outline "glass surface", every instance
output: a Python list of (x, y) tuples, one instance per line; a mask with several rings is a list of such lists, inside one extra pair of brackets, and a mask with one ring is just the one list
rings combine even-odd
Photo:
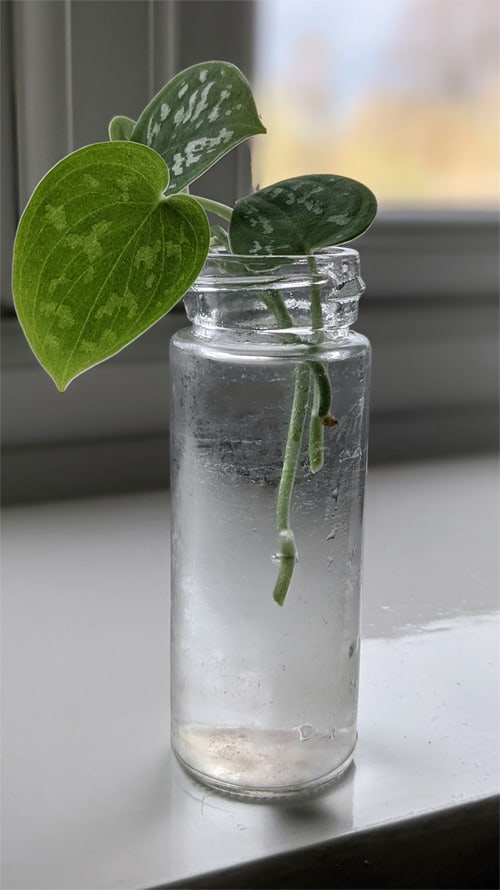
[[(363, 336), (349, 331), (340, 304), (355, 297), (339, 297), (338, 280), (321, 278), (323, 312), (330, 324), (317, 336), (306, 345), (294, 343), (280, 330), (259, 296), (270, 293), (271, 275), (256, 285), (250, 279), (228, 284), (218, 271), (204, 275), (186, 304), (195, 326), (173, 337), (171, 355), (173, 385), (171, 466), (172, 511), (172, 743), (179, 760), (205, 782), (235, 793), (264, 797), (291, 793), (328, 782), (349, 764), (355, 744), (359, 657), (359, 608), (362, 512), (366, 455), (366, 429), (369, 374), (369, 344)], [(272, 598), (279, 565), (275, 508), (296, 378), (305, 370), (307, 377), (312, 353), (328, 372), (333, 392), (332, 405), (338, 424), (324, 430), (324, 466), (314, 474), (309, 467), (306, 423), (291, 504), (291, 523), (299, 553), (289, 592), (282, 608)], [(293, 268), (288, 280), (276, 272), (273, 289), (280, 293), (294, 321), (294, 329), (307, 333), (303, 306), (310, 304), (310, 286), (301, 267), (294, 281)], [(233, 312), (243, 294), (248, 314)], [(356, 253), (339, 250), (338, 257)]]
[(253, 141), (253, 178), (261, 187), (281, 179), (310, 172), (341, 173), (367, 182), (377, 195), (382, 207), (496, 208), (500, 197), (499, 156), (500, 145), (499, 8), (495, 0), (340, 0), (257, 0), (257, 27), (254, 83), (258, 106), (269, 134)]

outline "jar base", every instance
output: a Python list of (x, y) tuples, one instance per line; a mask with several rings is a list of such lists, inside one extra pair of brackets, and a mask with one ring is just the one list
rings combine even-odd
[[(209, 727), (196, 727), (196, 747), (192, 744), (193, 729), (189, 731), (191, 746), (188, 741), (186, 727), (183, 733), (185, 738), (172, 740), (173, 751), (182, 768), (202, 784), (220, 792), (246, 800), (270, 800), (309, 794), (319, 791), (339, 778), (348, 768), (353, 760), (356, 736), (350, 738), (349, 747), (345, 745), (347, 737), (337, 754), (335, 767), (328, 769), (326, 761), (332, 762), (331, 738), (328, 745), (323, 737), (307, 740), (309, 751), (302, 750), (295, 730), (249, 730), (242, 727)], [(200, 752), (200, 741), (203, 735), (204, 746)], [(337, 747), (340, 740), (336, 738)]]

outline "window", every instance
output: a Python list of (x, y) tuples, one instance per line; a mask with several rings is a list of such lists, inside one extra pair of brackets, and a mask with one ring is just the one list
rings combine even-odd
[[(312, 2), (262, 0), (2, 0), (2, 71), (4, 142), (3, 271), (7, 266), (16, 219), (34, 185), (47, 169), (70, 149), (106, 138), (108, 121), (115, 112), (135, 116), (151, 95), (177, 70), (207, 58), (223, 58), (238, 64), (255, 85), (269, 135), (254, 141), (254, 167), (264, 162), (264, 147), (281, 162), (258, 175), (277, 179), (302, 171), (287, 167), (279, 143), (281, 126), (272, 113), (275, 77), (283, 52), (268, 42), (285, 36), (293, 18), (306, 9), (308, 23), (319, 23), (323, 34), (335, 33), (352, 35), (339, 43), (338, 65), (350, 63), (348, 50), (355, 52), (361, 17), (356, 0), (327, 0), (319, 13)], [(428, 184), (426, 201), (410, 197), (394, 200), (394, 188), (378, 180), (383, 213), (362, 242), (362, 266), (368, 289), (358, 327), (371, 337), (375, 352), (371, 449), (372, 459), (388, 459), (493, 447), (496, 434), (496, 361), (497, 221), (483, 183), (468, 200), (437, 201), (436, 185)], [(151, 487), (168, 482), (168, 337), (185, 320), (182, 311), (174, 313), (118, 356), (81, 377), (62, 398), (32, 356), (13, 317), (8, 272), (2, 280), (3, 408), (3, 488), (6, 501)], [(245, 145), (206, 174), (199, 191), (229, 203), (250, 190), (249, 148)], [(371, 67), (364, 70), (365, 84), (382, 72), (379, 49), (395, 25), (394, 14), (409, 3), (390, 1), (372, 5), (380, 11), (364, 44), (372, 44)], [(335, 159), (343, 171), (372, 182), (368, 166), (376, 161), (359, 106), (352, 97), (341, 115), (353, 125), (355, 107), (362, 139), (351, 137), (366, 152), (356, 168), (350, 151)], [(306, 102), (308, 84), (303, 78), (293, 86), (314, 123), (297, 135), (303, 141), (335, 120)], [(494, 5), (487, 0), (461, 0), (466, 12)], [(426, 69), (418, 40), (414, 46), (415, 69)], [(432, 9), (453, 6), (451, 0), (431, 0)], [(397, 132), (394, 124), (385, 122), (385, 142)], [(432, 145), (430, 124), (424, 123), (419, 132)], [(311, 171), (312, 159), (299, 150), (300, 161)], [(345, 78), (362, 78), (357, 64)], [(397, 174), (396, 181), (408, 186), (408, 175)], [(328, 90), (321, 101), (332, 102)], [(409, 137), (401, 123), (401, 139)]]
[(496, 301), (498, 289), (498, 233), (496, 212), (500, 195), (498, 102), (500, 94), (499, 16), (496, 0), (309, 0), (308, 4), (284, 0), (258, 0), (256, 6), (255, 91), (269, 135), (255, 141), (252, 159), (254, 182), (260, 185), (307, 172), (340, 172), (368, 183), (378, 195), (380, 210), (376, 223), (360, 242), (363, 274), (367, 284), (358, 327), (370, 336), (375, 348), (371, 424), (371, 458), (390, 459), (493, 446), (496, 434)]
[(253, 158), (254, 178), (263, 186), (275, 180), (308, 172), (340, 172), (368, 182), (379, 197), (380, 208), (496, 209), (500, 195), (499, 157), (500, 123), (497, 112), (500, 93), (499, 16), (496, 0), (379, 0), (374, 4), (361, 0), (311, 0), (307, 4), (278, 0), (257, 2), (255, 83), (258, 102), (270, 131), (270, 138), (256, 142)]

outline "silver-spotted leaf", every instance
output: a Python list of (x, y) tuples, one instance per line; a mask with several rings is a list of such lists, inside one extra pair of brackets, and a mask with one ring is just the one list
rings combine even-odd
[(179, 301), (198, 275), (207, 256), (210, 236), (207, 216), (196, 200), (183, 194), (166, 199), (162, 195), (168, 184), (168, 170), (163, 160), (155, 151), (132, 142), (108, 142), (88, 146), (71, 154), (55, 166), (37, 186), (21, 218), (14, 249), (13, 286), (16, 310), (25, 334), (35, 354), (61, 391), (79, 374), (121, 350), (163, 316)]
[(111, 141), (126, 140), (130, 140), (134, 128), (136, 123), (133, 119), (125, 116), (114, 116), (110, 122), (108, 129), (109, 137)]
[(234, 253), (252, 255), (266, 254), (303, 255), (322, 248), (347, 242), (363, 233), (373, 221), (377, 210), (376, 198), (367, 187), (353, 179), (329, 174), (312, 174), (281, 181), (241, 199), (236, 204), (231, 218), (229, 231), (231, 246)]
[(169, 193), (178, 192), (195, 180), (227, 152), (252, 135), (266, 132), (260, 120), (248, 82), (236, 66), (225, 62), (213, 61), (194, 65), (175, 76), (153, 99), (139, 117), (131, 136), (132, 140), (145, 144), (160, 153), (169, 167), (170, 174)]

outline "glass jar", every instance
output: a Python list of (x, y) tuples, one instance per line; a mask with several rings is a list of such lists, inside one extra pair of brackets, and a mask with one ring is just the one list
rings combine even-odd
[(359, 611), (362, 514), (366, 463), (370, 347), (366, 338), (350, 330), (364, 286), (359, 274), (359, 256), (353, 249), (333, 248), (310, 257), (242, 257), (213, 254), (184, 302), (192, 327), (174, 335), (171, 347), (172, 405), (171, 430), (172, 554), (171, 688), (172, 744), (177, 758), (194, 776), (212, 787), (256, 798), (277, 797), (319, 787), (336, 777), (350, 764), (355, 746), (359, 664)]

